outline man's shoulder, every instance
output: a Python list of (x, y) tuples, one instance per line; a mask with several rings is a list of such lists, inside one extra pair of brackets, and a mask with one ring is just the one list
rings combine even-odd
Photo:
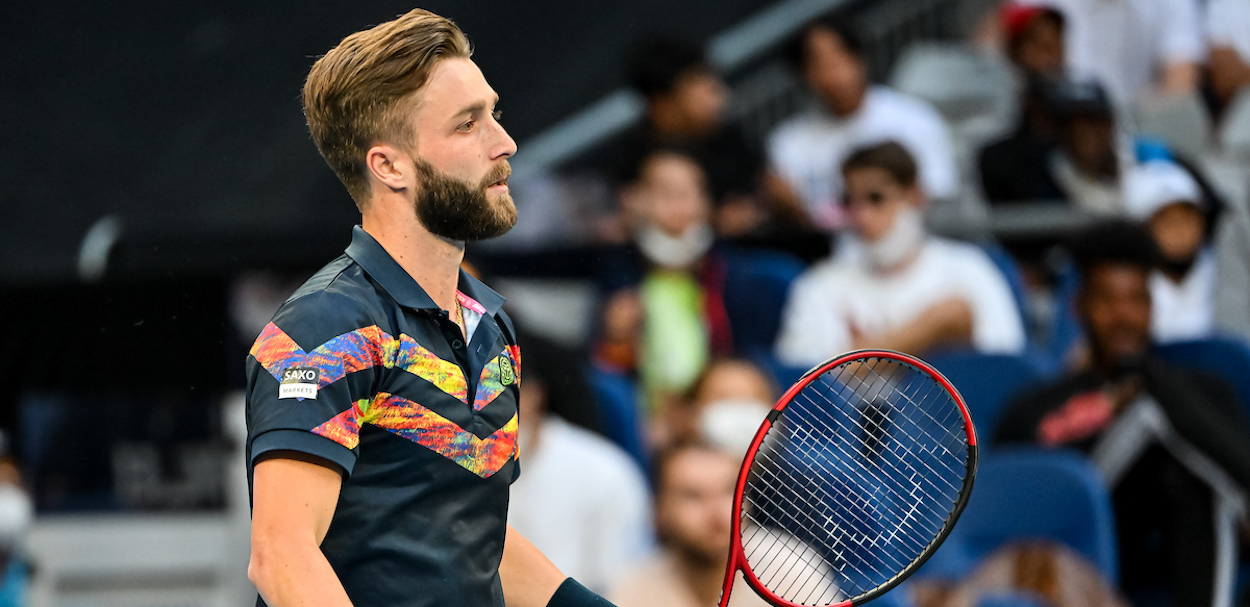
[(798, 152), (813, 142), (831, 137), (836, 131), (836, 124), (827, 116), (817, 110), (808, 110), (786, 119), (771, 132), (768, 138), (768, 146), (773, 153), (788, 151), (792, 150)]
[(504, 341), (509, 345), (518, 345), (517, 332), (514, 322), (505, 310), (500, 309), (495, 316), (497, 322), (501, 324), (504, 331)]
[(871, 88), (866, 96), (864, 110), (865, 119), (880, 128), (888, 128), (901, 134), (914, 135), (908, 140), (928, 138), (934, 130), (945, 130), (945, 125), (939, 112), (931, 104), (924, 100), (885, 86), (876, 86)]
[(971, 243), (938, 236), (929, 236), (928, 241), (929, 251), (945, 263), (969, 266), (976, 266), (980, 268), (993, 267), (993, 263), (987, 252), (978, 245)]
[(928, 241), (926, 253), (928, 271), (932, 271), (948, 277), (956, 283), (978, 287), (984, 286), (988, 281), (1006, 284), (1007, 278), (984, 249), (972, 243), (931, 236)]
[(804, 292), (818, 291), (830, 296), (846, 292), (848, 285), (864, 280), (868, 275), (862, 269), (855, 252), (844, 250), (829, 258), (818, 262), (805, 270), (796, 281), (795, 289)]
[(311, 277), (289, 297), (273, 316), (272, 323), (289, 335), (300, 345), (314, 346), (332, 337), (376, 324), (379, 318), (386, 318), (384, 296), (368, 279), (361, 268), (350, 257), (343, 255), (328, 264)]

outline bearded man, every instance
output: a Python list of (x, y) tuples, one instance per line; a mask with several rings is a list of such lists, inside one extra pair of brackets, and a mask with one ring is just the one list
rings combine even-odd
[(459, 269), (467, 241), (502, 235), (517, 221), (507, 182), (516, 145), (498, 122), (497, 97), (472, 59), (469, 41), (450, 20), (416, 9), (395, 20), (349, 36), (313, 65), (304, 89), (304, 109), (314, 142), (348, 190), (363, 216), (344, 255), (324, 267), (290, 297), (259, 336), (248, 357), (247, 452), (253, 504), (252, 549), (249, 573), (265, 605), (473, 606), (572, 607), (609, 604), (565, 576), (531, 544), (506, 525), (509, 486), (520, 472), (516, 456), (519, 350), (501, 296)]

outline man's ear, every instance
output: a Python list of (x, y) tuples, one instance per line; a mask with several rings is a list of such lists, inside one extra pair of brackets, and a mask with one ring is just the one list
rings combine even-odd
[(373, 179), (394, 191), (399, 191), (415, 187), (415, 167), (407, 154), (392, 146), (384, 144), (372, 146), (366, 153), (366, 166)]

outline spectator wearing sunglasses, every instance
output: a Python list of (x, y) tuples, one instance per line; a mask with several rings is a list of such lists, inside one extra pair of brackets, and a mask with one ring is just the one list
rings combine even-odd
[(910, 153), (898, 143), (888, 142), (854, 150), (840, 167), (846, 190), (842, 202), (851, 230), (835, 257), (808, 270), (793, 287), (775, 352), (785, 365), (808, 366), (844, 351), (861, 348), (886, 348), (922, 354), (940, 347), (970, 347), (988, 353), (1019, 353), (1025, 346), (1025, 331), (1007, 282), (985, 253), (975, 246), (927, 235), (923, 223), (924, 192), (918, 184), (916, 163)]

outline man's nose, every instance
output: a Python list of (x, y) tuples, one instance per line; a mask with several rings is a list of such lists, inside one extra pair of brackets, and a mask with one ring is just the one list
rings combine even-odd
[(497, 139), (491, 150), (491, 159), (497, 159), (512, 157), (517, 151), (517, 145), (513, 139), (506, 131), (502, 125), (495, 121), (495, 125), (498, 131)]

